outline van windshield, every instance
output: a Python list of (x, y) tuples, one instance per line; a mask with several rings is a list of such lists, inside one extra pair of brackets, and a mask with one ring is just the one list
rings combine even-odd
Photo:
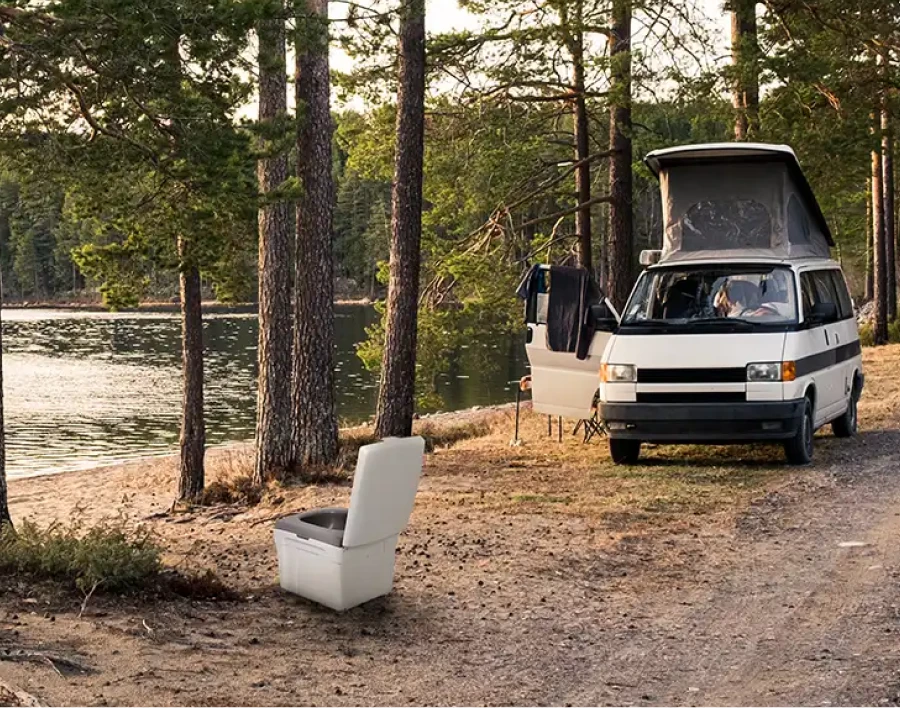
[(704, 324), (788, 325), (798, 322), (795, 281), (790, 269), (778, 266), (700, 266), (694, 267), (656, 269), (644, 273), (627, 305), (621, 324), (636, 326), (657, 324), (690, 326)]

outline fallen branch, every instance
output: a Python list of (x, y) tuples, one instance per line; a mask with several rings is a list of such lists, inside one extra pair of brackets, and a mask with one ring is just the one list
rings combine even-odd
[(7, 705), (17, 706), (21, 708), (34, 708), (46, 706), (37, 697), (17, 687), (7, 683), (0, 677), (0, 703)]
[(91, 672), (90, 668), (74, 660), (58, 654), (33, 650), (19, 649), (0, 649), (0, 661), (46, 664), (51, 666), (58, 674), (63, 675), (60, 667), (70, 671), (85, 673)]

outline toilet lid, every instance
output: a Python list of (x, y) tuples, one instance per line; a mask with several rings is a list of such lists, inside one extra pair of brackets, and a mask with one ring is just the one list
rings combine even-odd
[(362, 447), (359, 453), (343, 542), (345, 548), (370, 544), (398, 534), (406, 527), (413, 508), (423, 463), (425, 440), (420, 437), (390, 438), (378, 443)]

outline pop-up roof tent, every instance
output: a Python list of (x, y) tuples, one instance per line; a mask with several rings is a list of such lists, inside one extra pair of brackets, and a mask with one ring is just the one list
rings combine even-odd
[(660, 182), (664, 227), (662, 259), (671, 260), (687, 258), (720, 258), (738, 255), (788, 258), (829, 257), (834, 242), (825, 219), (792, 149), (788, 146), (747, 143), (721, 143), (684, 146), (658, 150), (647, 154), (645, 162)]

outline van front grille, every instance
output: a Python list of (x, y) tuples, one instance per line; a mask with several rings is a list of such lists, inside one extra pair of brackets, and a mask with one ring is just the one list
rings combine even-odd
[(746, 401), (746, 392), (691, 392), (638, 392), (635, 399), (640, 403), (681, 403), (685, 404), (696, 403), (737, 403)]
[(746, 379), (746, 367), (722, 368), (653, 368), (649, 369), (638, 367), (637, 382), (651, 384), (684, 383), (744, 383)]

